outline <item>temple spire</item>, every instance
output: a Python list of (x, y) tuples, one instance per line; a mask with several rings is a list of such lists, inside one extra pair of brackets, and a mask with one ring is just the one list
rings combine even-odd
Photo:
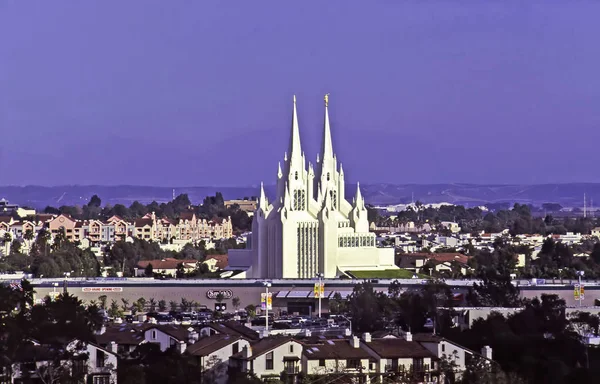
[(302, 153), (300, 138), (298, 121), (297, 114), (296, 101), (296, 97), (294, 94), (293, 101), (293, 109), (292, 126), (290, 139), (289, 148), (286, 154), (291, 163), (295, 158), (301, 159)]
[(267, 202), (264, 190), (264, 186), (262, 182), (261, 181), (260, 193), (259, 204), (259, 208), (263, 210), (264, 211), (266, 211), (267, 207)]
[(364, 203), (360, 189), (360, 186), (358, 182), (357, 181), (357, 185), (356, 194), (354, 200), (355, 206), (359, 209), (364, 209)]
[(331, 131), (330, 127), (328, 110), (329, 94), (325, 94), (325, 111), (324, 126), (323, 139), (321, 151), (321, 160), (324, 164), (327, 160), (333, 159), (334, 154), (333, 153), (333, 149), (331, 135)]

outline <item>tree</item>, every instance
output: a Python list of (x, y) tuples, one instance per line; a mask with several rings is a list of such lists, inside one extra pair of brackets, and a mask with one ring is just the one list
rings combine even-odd
[(340, 293), (339, 292), (335, 292), (329, 303), (329, 309), (330, 313), (335, 314), (341, 314), (345, 313), (347, 309), (346, 306), (346, 301), (342, 299), (342, 297)]
[(93, 195), (88, 204), (89, 207), (93, 207), (100, 208), (101, 206), (101, 200), (97, 195)]
[(240, 298), (236, 296), (232, 298), (232, 305), (235, 311), (237, 312), (240, 305)]
[(11, 255), (18, 254), (21, 252), (22, 246), (21, 242), (18, 240), (14, 240), (11, 244), (10, 249), (10, 253)]
[(526, 384), (525, 380), (514, 373), (505, 373), (498, 364), (489, 361), (478, 355), (473, 355), (466, 367), (462, 380), (462, 384)]
[(251, 319), (255, 317), (256, 315), (256, 306), (252, 304), (250, 304), (245, 307), (246, 314), (247, 313), (249, 318)]
[(372, 332), (376, 330), (381, 329), (384, 321), (384, 317), (387, 315), (390, 308), (387, 296), (384, 292), (375, 292), (373, 286), (370, 282), (366, 281), (355, 286), (353, 292), (348, 299), (348, 309), (353, 320), (352, 325), (355, 332)]
[(139, 297), (134, 304), (136, 311), (136, 313), (141, 313), (145, 310), (146, 304), (146, 299), (142, 297)]
[(100, 308), (102, 309), (106, 309), (107, 307), (107, 297), (106, 295), (102, 295), (98, 297), (98, 299), (100, 303)]
[(162, 299), (158, 301), (158, 309), (161, 313), (162, 312), (166, 311), (167, 307), (167, 304), (165, 300)]
[(180, 308), (182, 312), (188, 312), (190, 309), (191, 311), (192, 304), (189, 300), (184, 297), (181, 298)]
[(177, 264), (176, 273), (176, 278), (183, 278), (185, 275), (185, 268), (182, 262)]
[(503, 238), (496, 241), (493, 253), (481, 254), (478, 258), (478, 268), (476, 272), (476, 277), (481, 280), (481, 283), (474, 283), (472, 292), (468, 297), (472, 305), (477, 305), (499, 307), (517, 307), (521, 305), (519, 288), (512, 281), (511, 274), (515, 270), (516, 260), (516, 253), (513, 248), (505, 244)]
[(178, 307), (178, 303), (175, 301), (170, 301), (169, 304), (170, 310), (173, 311), (177, 311)]
[(122, 317), (122, 312), (116, 300), (113, 299), (111, 302), (110, 307), (108, 311), (109, 316), (113, 318), (118, 318)]
[(121, 307), (123, 312), (129, 311), (130, 309), (130, 304), (129, 299), (125, 298), (121, 298), (122, 304), (122, 306)]
[(5, 232), (2, 239), (3, 243), (3, 244), (10, 243), (12, 240), (12, 236), (10, 232)]
[(145, 276), (148, 277), (152, 277), (154, 275), (153, 272), (153, 267), (151, 263), (150, 263), (146, 266), (145, 271)]
[(154, 298), (150, 298), (148, 302), (149, 304), (149, 312), (154, 312), (156, 311), (156, 307), (157, 303), (155, 299)]

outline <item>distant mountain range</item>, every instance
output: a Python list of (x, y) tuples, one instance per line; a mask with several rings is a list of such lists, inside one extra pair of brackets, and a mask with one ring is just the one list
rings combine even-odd
[[(400, 204), (418, 200), (424, 203), (434, 203), (445, 202), (470, 206), (501, 202), (522, 203), (537, 205), (548, 202), (558, 203), (566, 207), (582, 207), (585, 192), (588, 206), (595, 203), (600, 206), (600, 183), (571, 183), (565, 184), (515, 185), (440, 184), (373, 184), (361, 185), (361, 190), (367, 202), (376, 205)], [(148, 203), (152, 201), (163, 202), (171, 200), (173, 195), (173, 188), (142, 186), (79, 186), (75, 185), (50, 187), (36, 186), (0, 186), (0, 197), (17, 204), (37, 208), (43, 208), (48, 205), (54, 206), (86, 204), (92, 195), (97, 194), (104, 204), (108, 203), (113, 205), (119, 203), (128, 205), (137, 200), (143, 203)], [(259, 195), (259, 186), (239, 187), (207, 187), (174, 187), (175, 195), (187, 193), (192, 203), (201, 203), (205, 196), (213, 195), (218, 191), (222, 193), (225, 199), (237, 199)], [(355, 194), (356, 184), (346, 186), (346, 196), (350, 201)], [(272, 198), (275, 194), (275, 185), (265, 186), (267, 195)]]

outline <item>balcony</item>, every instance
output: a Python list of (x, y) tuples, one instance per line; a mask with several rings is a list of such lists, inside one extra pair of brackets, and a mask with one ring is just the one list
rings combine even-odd
[(385, 367), (385, 372), (406, 373), (421, 373), (430, 372), (430, 368), (429, 364), (417, 365), (411, 365), (407, 367), (405, 365), (387, 364)]

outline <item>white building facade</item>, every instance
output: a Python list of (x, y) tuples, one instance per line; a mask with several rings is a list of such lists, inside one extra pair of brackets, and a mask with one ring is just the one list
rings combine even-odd
[(328, 110), (328, 96), (325, 100), (325, 113), (322, 145), (315, 166), (306, 161), (301, 145), (295, 98), (293, 108), (292, 127), (289, 148), (278, 168), (276, 196), (274, 201), (268, 202), (261, 184), (259, 204), (253, 219), (251, 243), (245, 254), (251, 265), (247, 272), (247, 278), (313, 278), (319, 272), (326, 278), (338, 277), (345, 271), (395, 269), (393, 248), (377, 248), (375, 234), (370, 233), (366, 207), (358, 185), (352, 202), (345, 200), (345, 176), (342, 166), (338, 161), (333, 149)]

